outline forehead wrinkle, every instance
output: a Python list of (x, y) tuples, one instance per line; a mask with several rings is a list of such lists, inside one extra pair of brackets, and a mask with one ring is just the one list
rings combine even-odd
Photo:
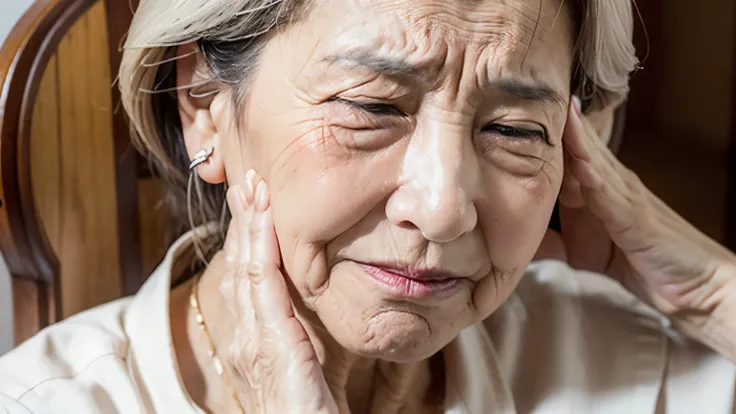
[(356, 66), (364, 68), (377, 73), (386, 74), (399, 77), (420, 77), (422, 70), (419, 66), (412, 64), (401, 58), (384, 56), (373, 54), (366, 50), (357, 49), (353, 49), (345, 52), (340, 52), (326, 56), (321, 60), (328, 64), (339, 64), (347, 66)]
[(459, 8), (442, 7), (435, 4), (421, 3), (407, 13), (407, 20), (415, 27), (423, 27), (428, 36), (441, 39), (453, 39), (472, 44), (480, 43), (498, 46), (506, 42), (509, 36), (513, 21), (505, 14), (488, 12), (478, 13), (465, 13)]
[(529, 44), (540, 30), (537, 26), (543, 19), (553, 21), (557, 15), (562, 0), (538, 0), (533, 2), (526, 0), (454, 0), (451, 7), (444, 1), (426, 1), (406, 0), (408, 10), (403, 11), (404, 17), (414, 25), (424, 25), (444, 37), (450, 35), (466, 42), (487, 44), (496, 46), (506, 43)]
[[(443, 2), (422, 1), (418, 3), (410, 0), (405, 2), (412, 6), (406, 13), (415, 28), (421, 27), (432, 45), (442, 43), (450, 47), (451, 42), (461, 43), (466, 51), (474, 47), (480, 47), (484, 59), (497, 70), (518, 72), (525, 77), (536, 79), (539, 74), (546, 71), (534, 67), (540, 62), (527, 62), (529, 53), (539, 51), (539, 47), (530, 50), (533, 44), (541, 47), (559, 36), (550, 39), (549, 35), (571, 33), (563, 27), (555, 30), (555, 26), (569, 22), (566, 18), (559, 19), (563, 0), (539, 0), (534, 2), (513, 0), (503, 0), (490, 2), (486, 0), (465, 0), (457, 7), (449, 7)], [(476, 74), (491, 79), (479, 66)], [(562, 104), (565, 99), (555, 99)], [(567, 42), (573, 39), (563, 39)]]
[[(549, 67), (559, 60), (552, 55), (547, 56), (544, 48), (534, 47), (524, 65), (520, 64), (529, 48), (529, 43), (539, 12), (538, 6), (542, 5), (540, 33), (548, 32), (558, 15), (560, 0), (540, 0), (528, 3), (523, 0), (467, 0), (463, 2), (423, 0), (370, 0), (351, 0), (364, 11), (357, 20), (347, 19), (337, 26), (341, 33), (333, 37), (327, 55), (320, 59), (328, 65), (337, 64), (344, 67), (359, 66), (373, 73), (422, 81), (427, 90), (433, 90), (451, 77), (460, 76), (456, 88), (470, 80), (468, 76), (475, 77), (474, 82), (482, 91), (491, 82), (506, 79), (523, 82), (530, 86), (545, 86), (554, 93), (539, 94), (530, 89), (512, 91), (512, 95), (528, 99), (553, 101), (562, 106), (566, 104), (567, 73), (550, 73)], [(535, 43), (556, 40), (562, 36), (552, 37), (535, 35)], [(377, 24), (376, 16), (384, 16), (382, 24)], [(564, 28), (557, 28), (553, 33), (564, 34)], [(558, 48), (551, 45), (550, 53)]]

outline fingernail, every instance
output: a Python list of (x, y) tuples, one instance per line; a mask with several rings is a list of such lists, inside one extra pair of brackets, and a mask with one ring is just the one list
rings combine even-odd
[(581, 115), (582, 105), (580, 98), (575, 95), (572, 95), (573, 106), (577, 113)]
[(250, 169), (246, 172), (245, 177), (246, 181), (252, 183), (253, 183), (253, 177), (254, 177), (256, 173), (254, 169)]
[[(251, 179), (249, 177), (247, 173), (246, 175), (244, 195), (244, 200), (245, 204), (249, 206), (250, 205), (252, 204), (255, 198), (255, 190), (254, 185)], [(251, 169), (249, 172), (252, 171)]]
[(256, 199), (255, 201), (256, 211), (261, 212), (265, 211), (267, 209), (269, 201), (269, 197), (268, 190), (267, 186), (264, 181), (261, 180), (258, 184), (256, 191)]

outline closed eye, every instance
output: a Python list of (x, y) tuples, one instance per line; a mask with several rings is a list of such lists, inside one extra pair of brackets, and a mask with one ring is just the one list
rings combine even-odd
[(406, 117), (405, 113), (399, 109), (395, 105), (382, 103), (374, 103), (360, 102), (337, 97), (334, 97), (329, 100), (340, 102), (367, 113), (380, 116), (389, 116)]
[(518, 138), (537, 139), (546, 140), (546, 133), (545, 131), (522, 128), (499, 124), (491, 124), (482, 128), (482, 132), (495, 133), (510, 138)]

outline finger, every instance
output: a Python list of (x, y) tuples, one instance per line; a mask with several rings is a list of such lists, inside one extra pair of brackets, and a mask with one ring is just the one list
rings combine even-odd
[(255, 171), (251, 169), (246, 173), (243, 192), (244, 208), (238, 214), (233, 216), (237, 230), (238, 249), (237, 256), (238, 265), (246, 269), (251, 260), (251, 238), (249, 232), (254, 213), (255, 193), (256, 184), (262, 180)]
[(596, 173), (615, 189), (621, 192), (622, 195), (627, 196), (632, 186), (637, 188), (636, 183), (638, 180), (635, 174), (625, 166), (620, 161), (601, 138), (593, 125), (588, 118), (577, 113), (575, 115), (582, 126), (588, 153), (590, 157), (590, 165)]
[[(225, 258), (227, 263), (233, 263), (237, 258), (238, 253), (237, 234), (237, 228), (234, 220), (231, 220), (228, 227), (223, 249), (225, 253)], [(232, 194), (235, 190), (231, 187), (226, 195), (226, 200), (228, 204), (235, 203), (239, 196)], [(231, 202), (231, 198), (236, 200)], [(234, 210), (230, 209), (231, 213)]]
[[(630, 190), (623, 182), (621, 178), (607, 166), (603, 164), (599, 164), (597, 169), (590, 163), (572, 159), (570, 168), (574, 177), (578, 179), (580, 187), (580, 195), (591, 212), (602, 221), (609, 230), (618, 233), (630, 228), (635, 219), (635, 212), (632, 204)], [(570, 207), (569, 203), (565, 205)]]
[(275, 231), (270, 208), (270, 196), (268, 187), (263, 180), (257, 185), (254, 207), (255, 213), (253, 225), (251, 227), (252, 253), (253, 257), (257, 257), (260, 264), (277, 267), (276, 268), (280, 267), (280, 256), (278, 243)]
[[(623, 173), (626, 169), (616, 158), (600, 137), (597, 131), (588, 118), (581, 114), (574, 102), (569, 111), (564, 137), (565, 149), (566, 154), (569, 159), (567, 164), (573, 164), (577, 161), (581, 168), (579, 168), (582, 181), (587, 182), (591, 181), (585, 169), (591, 167), (597, 170), (601, 176), (608, 177), (609, 171), (603, 172), (604, 169), (612, 169), (618, 172)], [(573, 96), (572, 101), (575, 102), (579, 100)]]
[(596, 189), (583, 188), (581, 191), (588, 207), (592, 211), (594, 215), (601, 219), (610, 232), (612, 237), (625, 231), (630, 230), (635, 223), (635, 213), (630, 200), (624, 197), (609, 184), (605, 183)]
[(580, 183), (574, 176), (571, 170), (571, 163), (574, 161), (570, 155), (566, 152), (563, 154), (564, 158), (564, 170), (562, 186), (560, 191), (559, 198), (560, 203), (566, 207), (576, 209), (584, 207), (585, 203), (580, 190)]
[(640, 184), (637, 176), (623, 164), (603, 141), (599, 139), (594, 139), (590, 149), (594, 160), (593, 164), (598, 170), (600, 175), (607, 178), (611, 177), (609, 181), (623, 192), (626, 192), (633, 187), (638, 187)]
[(598, 172), (597, 172), (595, 167), (591, 162), (578, 159), (571, 156), (567, 167), (572, 177), (574, 177), (580, 188), (592, 189), (594, 190), (599, 188), (603, 185), (602, 175)]
[[(598, 149), (593, 149), (594, 156), (593, 157), (596, 161), (592, 162), (590, 166), (597, 175), (606, 184), (621, 195), (628, 198), (632, 197), (637, 194), (632, 190), (638, 191), (638, 186), (634, 184), (635, 175), (617, 161), (613, 162), (606, 160), (603, 152)], [(610, 152), (607, 148), (603, 148), (606, 152)], [(604, 183), (598, 183), (602, 185)]]
[(267, 326), (279, 331), (288, 325), (288, 320), (294, 316), (287, 286), (283, 275), (280, 270), (280, 254), (270, 206), (268, 189), (266, 183), (262, 181), (257, 185), (255, 207), (255, 215), (250, 227), (251, 249), (251, 262), (248, 268), (248, 277), (251, 283), (251, 296), (256, 316), (263, 326)]
[[(641, 236), (640, 232), (642, 229), (637, 227), (637, 215), (641, 215), (644, 211), (636, 211), (644, 203), (643, 186), (635, 175), (624, 166), (595, 135), (588, 140), (592, 143), (588, 146), (591, 162), (576, 160), (571, 161), (573, 175), (578, 178), (581, 185), (581, 193), (591, 212), (603, 221), (611, 236), (619, 243), (626, 243), (633, 237), (634, 241)], [(596, 134), (594, 129), (589, 125), (584, 128), (587, 134)], [(581, 122), (586, 123), (583, 118)]]
[(578, 181), (571, 177), (567, 182), (563, 183), (563, 185), (559, 195), (559, 201), (561, 205), (573, 209), (579, 209), (585, 207), (585, 202), (582, 196), (580, 185)]
[[(220, 290), (227, 301), (228, 308), (240, 319), (242, 319), (242, 304), (249, 302), (241, 300), (250, 296), (243, 294), (248, 290), (244, 290), (240, 279), (244, 279), (239, 275), (244, 272), (239, 272), (240, 263), (239, 259), (241, 247), (240, 239), (244, 230), (242, 224), (242, 217), (245, 213), (247, 208), (247, 198), (239, 185), (231, 185), (226, 194), (226, 199), (232, 218), (229, 224), (224, 247), (226, 266), (226, 271), (220, 286)], [(244, 232), (247, 234), (247, 227)]]
[(573, 95), (570, 101), (567, 119), (563, 136), (563, 142), (565, 150), (572, 158), (579, 160), (591, 162), (590, 155), (588, 148), (587, 137), (586, 130), (581, 120), (581, 114), (579, 109), (579, 99)]
[(626, 206), (625, 201), (631, 199), (632, 195), (627, 181), (633, 174), (620, 163), (598, 136), (592, 124), (576, 110), (573, 103), (566, 128), (566, 146), (569, 150), (566, 160), (567, 164), (567, 171), (571, 174), (565, 178), (567, 182), (560, 200), (570, 207), (580, 207), (580, 198), (576, 187), (579, 186), (581, 196), (584, 189), (587, 194), (585, 198), (595, 197), (593, 200), (598, 208), (594, 208), (601, 219), (619, 212), (613, 211), (602, 211), (604, 207)]
[(242, 314), (250, 296), (248, 286), (243, 286), (242, 280), (245, 273), (242, 269), (247, 265), (247, 260), (244, 264), (243, 250), (249, 255), (249, 246), (248, 225), (250, 221), (250, 212), (253, 203), (254, 195), (252, 180), (254, 173), (251, 169), (246, 175), (246, 179), (242, 186), (238, 185), (231, 185), (227, 191), (226, 198), (231, 215), (231, 219), (225, 244), (226, 261), (228, 268), (220, 287), (223, 294), (227, 298), (230, 309), (242, 318)]

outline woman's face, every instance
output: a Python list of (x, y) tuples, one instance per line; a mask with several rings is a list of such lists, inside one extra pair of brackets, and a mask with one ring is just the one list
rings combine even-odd
[(320, 0), (307, 19), (275, 35), (267, 44), (247, 99), (239, 137), (232, 134), (222, 142), (228, 181), (240, 184), (246, 168), (254, 168), (269, 183), (272, 207), (285, 270), (305, 307), (314, 312), (334, 338), (352, 352), (394, 361), (409, 361), (430, 356), (456, 336), (460, 330), (489, 316), (515, 288), (546, 230), (562, 179), (562, 134), (566, 118), (572, 62), (572, 25), (567, 11), (556, 1), (496, 0)]

